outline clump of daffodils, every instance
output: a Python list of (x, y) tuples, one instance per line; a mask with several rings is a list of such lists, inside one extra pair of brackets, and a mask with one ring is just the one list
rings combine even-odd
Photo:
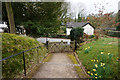
[(101, 63), (101, 66), (104, 66), (105, 64), (106, 63)]

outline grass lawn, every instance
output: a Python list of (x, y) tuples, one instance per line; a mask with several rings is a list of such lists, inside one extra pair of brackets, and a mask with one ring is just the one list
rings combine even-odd
[(94, 78), (118, 78), (118, 39), (108, 38), (103, 38), (99, 39), (97, 41), (93, 41), (90, 43), (86, 44), (81, 47), (76, 51), (78, 55), (80, 60), (85, 67), (89, 75)]

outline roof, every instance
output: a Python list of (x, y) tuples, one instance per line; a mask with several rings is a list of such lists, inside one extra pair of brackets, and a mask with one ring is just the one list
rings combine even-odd
[(74, 28), (79, 27), (83, 27), (88, 24), (89, 24), (93, 27), (90, 23), (86, 22), (67, 22), (66, 27), (69, 28)]

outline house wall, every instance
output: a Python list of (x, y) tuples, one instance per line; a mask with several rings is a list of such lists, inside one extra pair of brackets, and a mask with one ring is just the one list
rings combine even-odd
[(66, 35), (70, 35), (70, 32), (72, 28), (66, 28)]
[(84, 33), (86, 33), (88, 35), (94, 35), (94, 28), (90, 25), (88, 24), (82, 28), (84, 28)]

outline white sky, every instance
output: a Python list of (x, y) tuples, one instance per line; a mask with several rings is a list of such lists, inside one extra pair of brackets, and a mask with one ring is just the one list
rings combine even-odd
[[(85, 10), (85, 15), (91, 14), (94, 13), (94, 14), (98, 13), (99, 8), (103, 6), (105, 7), (104, 13), (115, 12), (115, 14), (118, 10), (118, 3), (120, 0), (67, 0), (65, 1), (70, 2), (71, 6), (71, 10), (76, 16), (78, 12), (79, 9), (80, 11), (82, 6)], [(95, 5), (93, 4), (97, 4), (97, 9), (95, 9)]]

